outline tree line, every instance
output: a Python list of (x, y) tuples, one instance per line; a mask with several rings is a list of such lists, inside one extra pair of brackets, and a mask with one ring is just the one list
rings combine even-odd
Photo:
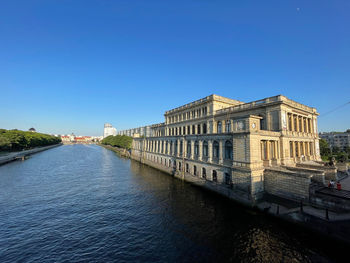
[(117, 135), (115, 136), (111, 135), (103, 139), (101, 143), (105, 145), (109, 145), (118, 147), (123, 148), (128, 150), (131, 149), (132, 143), (132, 137), (124, 135)]
[(12, 130), (0, 129), (0, 151), (17, 151), (31, 148), (41, 146), (46, 146), (61, 143), (61, 138), (46, 134), (34, 132), (17, 130)]
[(329, 161), (333, 157), (339, 162), (347, 162), (350, 158), (350, 147), (348, 147), (344, 149), (340, 149), (340, 148), (336, 146), (334, 147), (330, 147), (327, 141), (323, 139), (320, 139), (319, 141), (321, 158), (322, 158), (323, 161)]

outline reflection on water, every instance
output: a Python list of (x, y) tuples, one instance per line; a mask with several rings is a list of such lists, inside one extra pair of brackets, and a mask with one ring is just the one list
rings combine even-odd
[(56, 148), (35, 155), (26, 161), (12, 163), (0, 167), (0, 262), (62, 262), (66, 261), (111, 262), (215, 262), (222, 261), (265, 262), (294, 262), (327, 261), (342, 256), (338, 252), (327, 254), (329, 244), (319, 241), (308, 234), (284, 224), (274, 222), (260, 214), (250, 212), (226, 199), (173, 178), (163, 173), (134, 161), (123, 159), (106, 149), (92, 145), (70, 145)]

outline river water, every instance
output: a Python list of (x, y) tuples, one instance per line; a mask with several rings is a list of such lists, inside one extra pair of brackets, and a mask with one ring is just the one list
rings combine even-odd
[(226, 199), (184, 182), (137, 162), (120, 158), (113, 152), (95, 145), (66, 145), (36, 154), (27, 160), (13, 162), (0, 167), (0, 262), (227, 262), (320, 262), (337, 261), (341, 259), (342, 250), (331, 241), (327, 242), (302, 230), (245, 209)]

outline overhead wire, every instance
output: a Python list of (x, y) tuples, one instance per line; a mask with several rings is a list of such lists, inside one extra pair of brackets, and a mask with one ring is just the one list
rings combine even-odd
[(339, 106), (323, 114), (320, 114), (319, 118), (322, 117), (323, 117), (335, 111), (340, 109), (341, 108), (342, 108), (347, 105), (350, 104), (350, 100), (349, 102), (346, 102), (346, 103)]

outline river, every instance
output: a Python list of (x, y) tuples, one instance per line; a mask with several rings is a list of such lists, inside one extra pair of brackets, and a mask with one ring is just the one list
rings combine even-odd
[(262, 214), (253, 212), (217, 195), (176, 179), (152, 168), (133, 161), (118, 157), (114, 152), (95, 145), (66, 145), (33, 155), (27, 160), (13, 162), (0, 167), (0, 262), (230, 262), (322, 262), (337, 261), (341, 259), (343, 250), (331, 241), (328, 242), (301, 229), (272, 219)]

